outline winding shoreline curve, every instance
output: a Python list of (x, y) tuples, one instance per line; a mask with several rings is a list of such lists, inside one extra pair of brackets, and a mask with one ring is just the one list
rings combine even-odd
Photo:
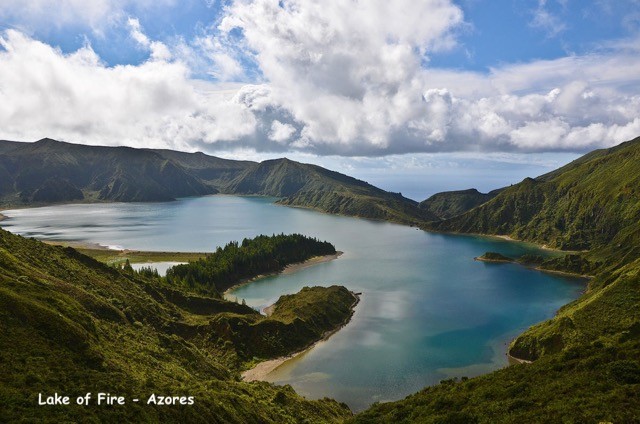
[(233, 291), (241, 287), (268, 277), (279, 275), (285, 275), (292, 274), (306, 268), (337, 259), (345, 253), (337, 250), (335, 254), (313, 257), (304, 261), (288, 265), (281, 271), (258, 275), (258, 276), (247, 279), (231, 287), (222, 293), (224, 298), (231, 295)]
[[(350, 292), (354, 297), (354, 301), (351, 306), (351, 313), (344, 322), (334, 329), (324, 333), (321, 338), (300, 351), (292, 353), (288, 355), (260, 362), (252, 368), (244, 371), (241, 374), (243, 381), (251, 382), (254, 381), (264, 381), (265, 377), (285, 363), (309, 351), (318, 344), (329, 339), (333, 335), (346, 326), (351, 320), (355, 312), (355, 308), (360, 301), (360, 297), (363, 293)], [(274, 306), (274, 305), (264, 309), (265, 310)]]

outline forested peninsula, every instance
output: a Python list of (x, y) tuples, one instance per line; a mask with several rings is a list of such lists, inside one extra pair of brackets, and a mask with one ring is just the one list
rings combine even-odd
[(251, 239), (244, 239), (241, 243), (231, 242), (203, 258), (186, 264), (176, 266), (168, 270), (166, 279), (169, 284), (182, 286), (202, 292), (219, 295), (225, 291), (243, 281), (260, 275), (279, 272), (288, 265), (305, 261), (316, 256), (332, 255), (336, 254), (336, 249), (332, 244), (298, 234), (287, 235), (282, 234), (270, 236), (261, 235)]

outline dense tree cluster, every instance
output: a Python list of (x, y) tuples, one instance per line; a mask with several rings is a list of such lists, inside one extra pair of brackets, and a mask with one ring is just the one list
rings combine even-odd
[(270, 236), (261, 235), (251, 239), (244, 239), (242, 243), (231, 242), (205, 258), (191, 263), (176, 266), (168, 270), (166, 279), (170, 284), (185, 286), (204, 292), (222, 292), (248, 278), (252, 278), (258, 275), (280, 271), (289, 264), (301, 262), (316, 256), (335, 254), (336, 250), (332, 244), (298, 234), (287, 235), (282, 234)]

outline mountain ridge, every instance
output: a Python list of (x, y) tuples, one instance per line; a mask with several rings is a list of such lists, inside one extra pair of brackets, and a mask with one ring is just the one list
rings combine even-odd
[[(472, 379), (448, 380), (396, 402), (377, 404), (351, 419), (355, 422), (491, 423), (496, 422), (637, 422), (640, 412), (640, 289), (640, 137), (610, 149), (594, 151), (559, 169), (535, 178), (528, 178), (503, 190), (491, 199), (448, 219), (421, 223), (424, 229), (437, 231), (505, 235), (558, 248), (585, 250), (557, 259), (555, 266), (581, 273), (586, 267), (594, 276), (581, 297), (560, 309), (554, 318), (531, 327), (513, 341), (507, 350), (515, 357), (534, 362), (514, 366)], [(297, 172), (297, 166), (282, 160), (243, 167), (234, 183), (242, 185), (248, 190), (298, 190), (284, 200), (300, 196), (306, 205), (322, 202), (325, 195), (338, 196), (344, 187), (327, 180), (315, 180), (313, 172), (306, 172), (303, 179)], [(359, 199), (361, 188), (385, 207), (397, 208), (384, 195), (357, 183), (347, 184), (345, 204)], [(3, 268), (14, 274), (21, 260), (42, 261), (36, 254), (39, 245), (32, 244), (21, 255), (0, 249), (0, 254), (10, 255)], [(89, 296), (78, 298), (111, 320), (123, 320), (117, 309), (111, 308)], [(323, 420), (350, 420), (345, 410), (334, 410), (330, 403), (323, 405)], [(97, 354), (80, 343), (75, 354), (92, 364)], [(58, 336), (82, 340), (82, 332), (65, 321), (70, 331)], [(66, 263), (58, 272), (66, 273), (78, 265)], [(19, 287), (28, 282), (15, 277), (10, 283)], [(24, 382), (38, 382), (39, 375), (27, 375)], [(326, 209), (344, 204), (333, 197)], [(260, 394), (261, 401), (281, 400), (281, 395), (271, 398)], [(296, 404), (304, 412), (308, 414), (308, 404)], [(9, 148), (0, 144), (0, 155)], [(303, 189), (307, 183), (312, 190), (307, 193)], [(332, 189), (317, 189), (327, 183)], [(230, 314), (232, 322), (243, 322)], [(366, 212), (373, 216), (382, 209)], [(409, 207), (416, 207), (414, 203), (400, 203)]]
[(258, 162), (229, 160), (207, 155), (201, 152), (189, 153), (163, 149), (137, 149), (129, 147), (90, 146), (57, 141), (46, 138), (33, 143), (0, 141), (0, 204), (11, 205), (45, 204), (77, 201), (130, 202), (169, 201), (177, 198), (215, 194), (260, 195), (278, 197), (280, 204), (317, 209), (326, 212), (375, 219), (383, 219), (415, 225), (426, 219), (438, 219), (419, 208), (417, 202), (375, 187), (365, 182), (315, 165), (299, 163), (285, 158)]
[(504, 235), (520, 240), (533, 242), (565, 250), (590, 250), (603, 248), (610, 244), (622, 244), (624, 237), (633, 237), (633, 246), (638, 244), (637, 235), (626, 233), (625, 229), (635, 228), (640, 216), (640, 137), (612, 148), (594, 151), (558, 169), (537, 178), (525, 178), (522, 182), (505, 188), (494, 198), (472, 210), (443, 221), (427, 224), (425, 228), (440, 231)]
[(482, 193), (474, 188), (470, 189), (451, 191), (437, 193), (425, 200), (419, 203), (419, 207), (430, 212), (437, 217), (441, 219), (447, 219), (464, 213), (491, 200), (501, 192), (504, 188), (493, 190), (487, 193)]

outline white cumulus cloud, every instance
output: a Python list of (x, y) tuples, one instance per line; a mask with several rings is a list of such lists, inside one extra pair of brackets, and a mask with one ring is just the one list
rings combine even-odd
[[(488, 152), (579, 151), (612, 145), (640, 135), (640, 39), (621, 40), (597, 47), (589, 54), (497, 66), (486, 73), (430, 68), (429, 56), (454, 46), (456, 31), (465, 25), (461, 10), (450, 0), (397, 1), (369, 0), (234, 0), (227, 2), (220, 21), (191, 40), (163, 43), (149, 38), (135, 16), (126, 20), (129, 34), (150, 57), (139, 65), (107, 66), (88, 44), (69, 54), (14, 30), (5, 30), (0, 37), (0, 138), (30, 140), (46, 136), (78, 142), (215, 151), (241, 149), (262, 152), (296, 151), (324, 155), (369, 156), (423, 152), (483, 151)], [(194, 78), (203, 68), (220, 81), (246, 81), (248, 74), (257, 74), (251, 83), (215, 85)]]
[(292, 125), (283, 123), (277, 120), (274, 120), (271, 127), (271, 131), (269, 134), (269, 138), (274, 141), (279, 142), (284, 142), (288, 140), (297, 130)]
[(197, 84), (189, 78), (189, 70), (179, 62), (173, 63), (162, 60), (150, 60), (140, 65), (107, 67), (90, 47), (86, 46), (70, 54), (64, 54), (58, 50), (10, 29), (0, 39), (0, 126), (3, 139), (34, 140), (45, 136), (90, 144), (129, 145), (144, 147), (170, 147), (190, 150), (196, 142), (234, 141), (253, 133), (256, 119), (235, 97), (235, 91), (213, 91), (205, 84)]

